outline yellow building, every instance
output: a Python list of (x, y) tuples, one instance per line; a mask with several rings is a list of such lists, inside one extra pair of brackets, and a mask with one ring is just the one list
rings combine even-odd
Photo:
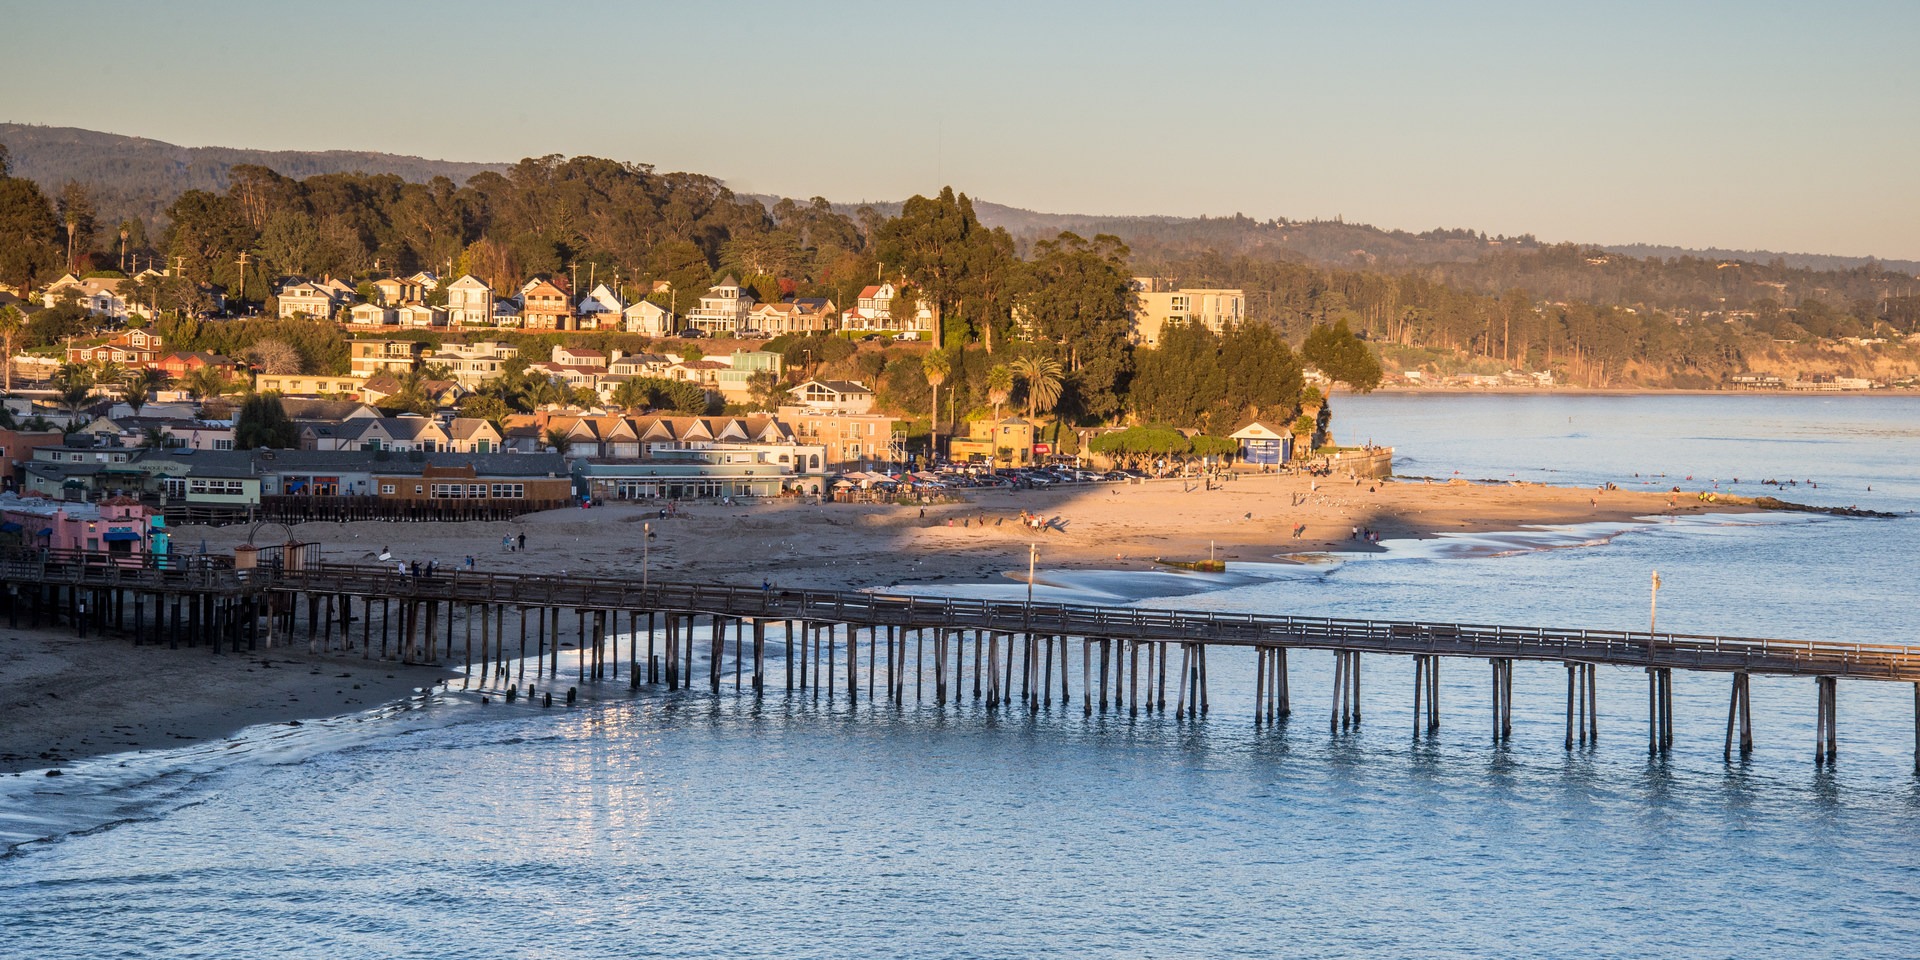
[(259, 374), (255, 382), (255, 390), (262, 393), (276, 392), (288, 397), (299, 396), (321, 397), (334, 395), (358, 397), (366, 378), (351, 376), (326, 376)]
[(949, 458), (955, 462), (989, 462), (996, 466), (1023, 466), (1033, 461), (1034, 455), (1035, 425), (1015, 416), (998, 421), (979, 420), (968, 422), (968, 436), (952, 438), (949, 443)]
[(1239, 324), (1245, 317), (1245, 292), (1241, 289), (1179, 289), (1174, 282), (1163, 278), (1137, 277), (1132, 280), (1136, 303), (1131, 319), (1131, 339), (1137, 346), (1158, 347), (1162, 329), (1170, 322), (1199, 323), (1217, 335)]

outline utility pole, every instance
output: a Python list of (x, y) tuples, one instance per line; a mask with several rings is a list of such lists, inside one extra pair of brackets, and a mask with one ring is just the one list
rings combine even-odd
[(250, 259), (248, 251), (242, 250), (236, 262), (239, 269), (239, 301), (245, 301), (246, 281), (245, 271)]

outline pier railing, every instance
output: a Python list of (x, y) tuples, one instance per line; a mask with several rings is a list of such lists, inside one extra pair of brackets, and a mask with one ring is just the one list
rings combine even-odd
[(416, 578), (385, 567), (349, 564), (312, 564), (302, 571), (272, 574), (271, 588), (297, 592), (610, 610), (669, 611), (746, 619), (826, 622), (862, 626), (1052, 635), (1137, 641), (1576, 662), (1695, 670), (1920, 682), (1920, 646), (1589, 629), (1224, 613), (1118, 606), (915, 597), (850, 591), (792, 590), (569, 575), (559, 576), (451, 570)]
[(164, 592), (179, 591), (228, 592), (266, 586), (263, 580), (251, 581), (234, 571), (232, 558), (203, 555), (128, 555), (79, 550), (19, 548), (0, 552), (0, 582), (12, 587), (30, 584), (53, 584), (90, 587), (139, 589)]

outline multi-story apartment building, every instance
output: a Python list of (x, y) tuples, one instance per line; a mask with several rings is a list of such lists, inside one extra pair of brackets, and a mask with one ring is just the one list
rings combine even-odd
[(1131, 315), (1131, 338), (1135, 344), (1150, 347), (1158, 346), (1162, 329), (1169, 323), (1196, 323), (1217, 334), (1222, 333), (1245, 320), (1245, 290), (1224, 288), (1180, 289), (1172, 280), (1148, 277), (1134, 277), (1132, 283), (1136, 304)]
[(903, 433), (898, 419), (890, 416), (797, 406), (781, 406), (776, 418), (791, 428), (797, 442), (816, 445), (824, 449), (826, 458), (825, 467), (830, 471), (844, 468), (863, 469), (879, 463), (896, 463), (905, 461)]
[(447, 344), (436, 350), (429, 351), (424, 358), (425, 363), (443, 367), (454, 380), (464, 386), (471, 387), (499, 376), (505, 363), (519, 354), (518, 347), (498, 342), (484, 341), (471, 344)]
[(412, 369), (423, 359), (426, 348), (424, 343), (408, 340), (390, 341), (368, 340), (355, 340), (350, 345), (350, 363), (352, 374), (357, 377), (366, 378), (382, 373), (404, 374)]

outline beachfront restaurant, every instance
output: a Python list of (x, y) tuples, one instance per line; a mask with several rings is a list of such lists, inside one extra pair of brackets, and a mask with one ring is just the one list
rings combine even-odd
[(689, 500), (734, 497), (776, 497), (788, 492), (819, 494), (824, 488), (825, 477), (818, 474), (795, 474), (792, 466), (755, 459), (734, 463), (723, 457), (693, 455), (709, 454), (709, 450), (658, 451), (652, 459), (626, 462), (604, 462), (574, 461), (574, 473), (583, 493), (604, 500)]

